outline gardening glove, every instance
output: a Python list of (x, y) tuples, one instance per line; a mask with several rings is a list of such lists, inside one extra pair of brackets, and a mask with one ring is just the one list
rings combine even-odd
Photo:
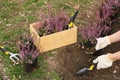
[(101, 37), (96, 39), (97, 41), (97, 45), (96, 43), (95, 49), (98, 50), (102, 49), (111, 44), (110, 40), (108, 36), (104, 37)]
[(108, 54), (110, 53), (107, 54), (106, 55), (102, 55), (98, 57), (94, 60), (93, 59), (93, 63), (97, 63), (97, 67), (95, 67), (99, 70), (105, 68), (111, 67), (113, 62), (113, 60), (109, 58)]

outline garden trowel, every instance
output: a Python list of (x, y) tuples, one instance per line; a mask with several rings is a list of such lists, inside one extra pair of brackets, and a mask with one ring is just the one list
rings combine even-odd
[(81, 76), (85, 75), (90, 71), (94, 70), (96, 68), (97, 64), (93, 64), (88, 68), (86, 68), (86, 67), (79, 70), (75, 75), (76, 76)]

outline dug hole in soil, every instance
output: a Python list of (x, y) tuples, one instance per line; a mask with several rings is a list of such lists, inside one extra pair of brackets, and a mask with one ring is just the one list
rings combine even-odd
[[(120, 80), (120, 61), (118, 61), (114, 62), (112, 67), (105, 69), (103, 69), (99, 70), (95, 69), (89, 72), (87, 75), (83, 76), (75, 76), (75, 73), (81, 69), (87, 67), (89, 67), (92, 63), (92, 62), (97, 56), (108, 53), (112, 53), (116, 52), (120, 50), (120, 42), (116, 42), (118, 43), (115, 43), (111, 45), (110, 45), (103, 49), (97, 52), (93, 55), (87, 54), (85, 54), (85, 52), (80, 46), (79, 48), (79, 43), (77, 43), (64, 47), (58, 49), (54, 51), (53, 51), (55, 55), (47, 60), (49, 63), (50, 64), (49, 67), (50, 70), (54, 70), (60, 74), (61, 77), (62, 75), (63, 80)], [(116, 22), (113, 23), (112, 28), (110, 32), (110, 34), (111, 34), (119, 30), (120, 30), (120, 13), (119, 16), (117, 18)]]

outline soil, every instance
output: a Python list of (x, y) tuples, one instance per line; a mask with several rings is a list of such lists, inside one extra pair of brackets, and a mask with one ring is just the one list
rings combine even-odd
[[(79, 71), (79, 70), (83, 68), (88, 67), (92, 64), (92, 62), (97, 56), (108, 53), (112, 53), (116, 52), (120, 50), (120, 42), (114, 43), (101, 50), (96, 52), (92, 55), (88, 54), (86, 54), (85, 50), (82, 49), (79, 43), (79, 40), (78, 43), (73, 44), (65, 47), (60, 48), (55, 51), (53, 51), (53, 54), (55, 54), (55, 56), (51, 58), (48, 59), (49, 65), (50, 63), (49, 69), (52, 70), (54, 69), (57, 73), (58, 72), (63, 78), (63, 80), (120, 80), (120, 61), (118, 61), (114, 62), (112, 67), (105, 69), (103, 69), (99, 70), (95, 69), (87, 73), (89, 74), (82, 76), (75, 76), (75, 73)], [(112, 28), (110, 32), (110, 34), (111, 34), (119, 30), (120, 30), (120, 15), (119, 15), (115, 23), (113, 23)]]
[(31, 64), (29, 63), (24, 63), (24, 67), (26, 72), (30, 73), (31, 72), (38, 67), (38, 59), (37, 58), (33, 60)]

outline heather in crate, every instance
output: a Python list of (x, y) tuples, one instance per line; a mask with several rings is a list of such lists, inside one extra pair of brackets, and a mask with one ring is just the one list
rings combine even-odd
[(69, 21), (69, 19), (67, 15), (63, 14), (62, 10), (61, 12), (55, 15), (54, 17), (50, 16), (45, 20), (44, 24), (45, 25), (40, 28), (39, 29), (39, 35), (41, 36), (50, 34), (64, 30), (67, 25), (68, 25)]
[(48, 23), (47, 27), (48, 31), (50, 31), (52, 33), (62, 31), (64, 28), (65, 27), (68, 25), (69, 19), (67, 15), (63, 14), (63, 11), (61, 11), (61, 12), (57, 14), (52, 18), (53, 17), (48, 18), (47, 23)]
[(54, 9), (53, 9), (51, 4), (48, 4), (47, 10), (48, 9), (47, 13), (47, 17), (42, 17), (42, 14), (41, 16), (42, 18), (40, 22), (44, 21), (44, 25), (43, 26), (39, 28), (39, 35), (42, 36), (57, 32), (64, 30), (65, 28), (69, 23), (69, 18), (67, 14), (66, 15), (63, 9), (59, 9), (58, 11), (54, 11)]
[(50, 7), (52, 6), (48, 7), (48, 14), (47, 12), (46, 17), (42, 17), (41, 20), (41, 21), (33, 23), (34, 24), (30, 24), (30, 33), (34, 43), (38, 48), (40, 51), (41, 52), (46, 52), (50, 50), (56, 49), (61, 47), (75, 43), (77, 40), (77, 28), (73, 23), (78, 13), (77, 9), (72, 16), (70, 17), (72, 18), (68, 18), (67, 14), (62, 10), (64, 9), (60, 9), (59, 12), (57, 9), (57, 11), (52, 8)]

